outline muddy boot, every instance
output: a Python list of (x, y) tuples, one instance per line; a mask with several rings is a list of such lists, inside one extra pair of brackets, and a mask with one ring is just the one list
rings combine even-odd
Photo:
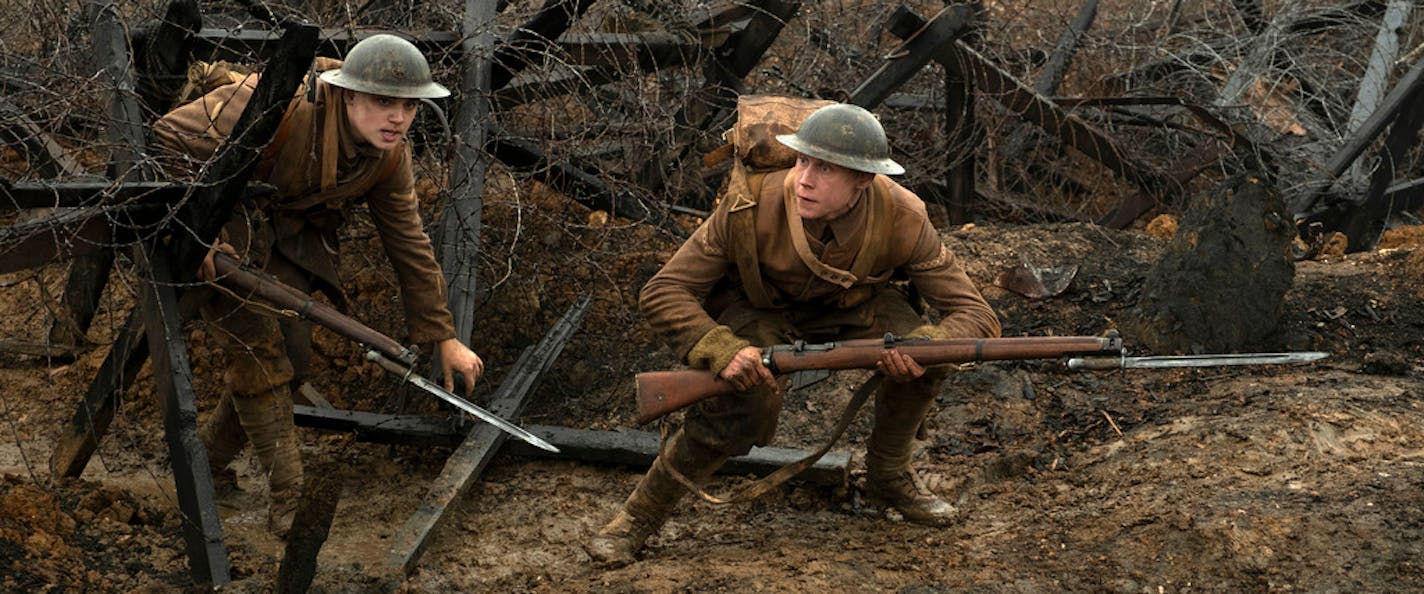
[(910, 465), (913, 442), (917, 431), (932, 402), (940, 382), (922, 379), (908, 384), (887, 384), (876, 398), (874, 425), (867, 447), (866, 460), (866, 493), (872, 498), (899, 511), (906, 520), (923, 525), (942, 526), (951, 523), (955, 518), (957, 510), (928, 490)]
[(236, 473), (229, 465), (247, 443), (247, 436), (238, 418), (233, 406), (231, 393), (225, 391), (217, 407), (207, 418), (198, 431), (199, 438), (207, 450), (209, 466), (211, 470), (215, 496), (220, 499), (239, 491)]
[(597, 564), (609, 568), (621, 567), (636, 561), (636, 555), (643, 547), (647, 539), (663, 525), (686, 489), (663, 465), (669, 463), (694, 482), (702, 482), (719, 468), (728, 457), (683, 438), (680, 431), (668, 445), (664, 456), (658, 458), (613, 519), (583, 546)]
[(236, 396), (233, 400), (234, 407), (268, 479), (270, 498), (268, 525), (270, 531), (281, 539), (289, 531), (300, 496), (303, 473), (297, 436), (292, 414), (292, 403), (288, 388), (283, 384), (268, 392), (255, 396)]

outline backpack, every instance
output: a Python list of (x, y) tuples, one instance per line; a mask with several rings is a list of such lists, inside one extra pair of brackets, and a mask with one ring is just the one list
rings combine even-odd
[[(220, 60), (215, 62), (195, 61), (189, 65), (185, 83), (178, 95), (175, 107), (195, 100), (219, 88), (236, 83), (241, 83), (258, 74), (255, 69), (248, 65)], [(255, 170), (256, 177), (265, 179), (274, 166), (278, 152), (285, 142), (289, 133), (290, 118), (284, 117), (272, 140), (262, 152)], [(309, 100), (315, 101), (315, 86), (311, 83), (321, 71), (341, 68), (342, 60), (318, 56), (314, 59), (311, 72), (294, 94), (294, 98), (307, 95)], [(383, 162), (377, 179), (385, 179), (392, 175), (401, 164), (401, 160), (393, 154)], [(288, 106), (287, 115), (296, 107), (294, 101)]]
[[(752, 305), (759, 308), (773, 308), (782, 306), (767, 289), (761, 277), (757, 250), (755, 212), (766, 174), (795, 166), (798, 153), (776, 140), (777, 135), (794, 134), (809, 115), (821, 107), (832, 105), (831, 101), (768, 95), (745, 95), (738, 98), (735, 124), (723, 135), (729, 143), (707, 155), (703, 163), (711, 167), (731, 157), (733, 164), (724, 189), (719, 193), (717, 207), (728, 209), (728, 248), (730, 257), (737, 267), (743, 292)], [(861, 276), (880, 258), (887, 253), (890, 221), (888, 191), (878, 180), (872, 191), (886, 196), (878, 202), (882, 211), (874, 220), (878, 226), (866, 234), (866, 242), (858, 253), (854, 275)], [(875, 292), (872, 287), (862, 285), (842, 293), (838, 300), (842, 306), (850, 306), (867, 300)], [(799, 225), (792, 225), (793, 238), (801, 229)]]

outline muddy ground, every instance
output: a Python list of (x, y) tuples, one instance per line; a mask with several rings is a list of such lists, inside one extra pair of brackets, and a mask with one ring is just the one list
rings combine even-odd
[[(447, 517), (413, 575), (402, 581), (380, 570), (387, 540), (420, 503), (449, 450), (365, 444), (346, 436), (302, 429), (308, 468), (338, 477), (342, 495), (311, 591), (510, 592), (951, 592), (1234, 592), (1245, 591), (1378, 592), (1424, 590), (1424, 409), (1424, 333), (1424, 249), (1407, 237), (1386, 250), (1298, 263), (1278, 344), (1282, 350), (1326, 350), (1329, 359), (1309, 365), (1088, 373), (1067, 372), (1056, 362), (988, 363), (952, 376), (915, 462), (936, 492), (957, 503), (963, 518), (951, 528), (933, 529), (906, 524), (861, 504), (857, 474), (845, 488), (793, 485), (747, 506), (685, 503), (635, 565), (607, 572), (592, 566), (579, 544), (610, 517), (641, 475), (641, 469), (500, 455)], [(188, 575), (159, 408), (147, 378), (128, 392), (111, 430), (80, 480), (56, 480), (46, 463), (60, 426), (67, 423), (124, 315), (128, 277), (120, 273), (90, 336), (97, 345), (72, 364), (5, 354), (0, 366), (0, 592), (160, 592), (196, 589)], [(677, 244), (666, 235), (535, 196), (523, 204), (489, 204), (487, 286), (476, 346), (491, 364), (486, 395), (522, 348), (536, 340), (579, 294), (593, 294), (595, 307), (541, 386), (522, 422), (602, 429), (632, 427), (632, 374), (672, 365), (672, 354), (651, 339), (634, 306), (635, 291)], [(943, 234), (1003, 319), (1006, 334), (1095, 334), (1117, 326), (1135, 303), (1144, 276), (1167, 242), (1142, 231), (1113, 231), (1087, 225), (965, 227)], [(233, 582), (225, 591), (258, 592), (271, 588), (283, 545), (264, 531), (265, 485), (249, 452), (237, 462), (243, 491), (221, 502)], [(429, 404), (393, 395), (391, 383), (333, 336), (318, 333), (316, 387), (339, 407), (440, 414)], [(390, 333), (402, 331), (390, 281), (367, 228), (348, 231), (346, 262), (355, 315)], [(12, 338), (41, 340), (49, 320), (43, 307), (62, 287), (62, 264), (4, 278), (0, 330)], [(858, 376), (847, 373), (788, 399), (777, 446), (817, 446)], [(1059, 296), (1033, 300), (992, 285), (999, 271), (1021, 264), (1080, 267), (1074, 282)], [(211, 408), (220, 360), (196, 325), (189, 330), (202, 411)], [(868, 421), (861, 417), (838, 446), (859, 470)], [(712, 490), (725, 491), (748, 479), (721, 475)]]

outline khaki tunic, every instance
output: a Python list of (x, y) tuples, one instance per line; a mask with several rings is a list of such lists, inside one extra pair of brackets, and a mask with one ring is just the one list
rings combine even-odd
[[(794, 212), (794, 180), (789, 168), (766, 175), (755, 205), (755, 234), (762, 279), (773, 300), (783, 309), (848, 308), (885, 289), (893, 278), (905, 278), (941, 317), (938, 326), (947, 337), (996, 337), (1001, 331), (996, 315), (939, 237), (919, 197), (884, 176), (875, 176), (881, 192), (866, 191), (848, 213), (828, 223), (802, 222)], [(735, 254), (731, 253), (729, 212), (738, 205), (728, 198), (643, 288), (640, 299), (641, 310), (656, 332), (664, 336), (686, 362), (689, 352), (719, 325), (703, 304), (724, 276), (739, 285)], [(891, 237), (873, 239), (886, 242), (863, 276), (851, 274), (876, 212), (890, 214)], [(805, 226), (806, 245), (798, 250), (791, 225)], [(873, 203), (879, 194), (893, 203), (879, 212)], [(848, 304), (842, 297), (857, 293), (865, 296)], [(734, 289), (742, 299), (745, 291)]]
[[(261, 265), (273, 249), (322, 281), (319, 286), (340, 301), (336, 232), (341, 222), (341, 209), (349, 203), (364, 198), (385, 251), (397, 275), (411, 342), (426, 343), (454, 337), (453, 321), (447, 305), (446, 286), (419, 215), (408, 144), (387, 152), (354, 142), (347, 129), (340, 92), (320, 83), (322, 93), (332, 95), (332, 106), (298, 97), (284, 119), (285, 134), (280, 146), (267, 148), (271, 167), (260, 180), (277, 187), (277, 197), (267, 204), (241, 206), (250, 217), (236, 217), (226, 229), (230, 242), (248, 250), (243, 256)], [(251, 97), (258, 78), (254, 76), (242, 82), (224, 86), (165, 115), (153, 127), (158, 145), (174, 154), (164, 156), (169, 162), (187, 160), (187, 168), (211, 159), (231, 131)], [(322, 172), (322, 156), (333, 140), (337, 140), (335, 171)], [(272, 238), (262, 238), (269, 225)]]
[[(233, 245), (244, 260), (303, 291), (320, 290), (341, 304), (345, 301), (338, 272), (338, 234), (344, 206), (364, 198), (381, 242), (397, 276), (411, 343), (429, 343), (454, 337), (453, 319), (448, 309), (445, 282), (420, 219), (408, 145), (386, 152), (356, 141), (346, 120), (343, 90), (319, 83), (315, 103), (301, 95), (291, 103), (273, 145), (266, 149), (256, 171), (257, 179), (276, 187), (276, 196), (242, 202), (223, 231), (224, 240)], [(279, 320), (233, 296), (214, 291), (202, 304), (202, 317), (217, 327), (211, 336), (231, 354), (224, 381), (236, 396), (257, 395), (284, 385), (304, 372), (310, 349), (310, 324), (300, 320)], [(167, 151), (158, 158), (171, 171), (197, 171), (216, 154), (250, 100), (258, 79), (255, 75), (243, 81), (223, 86), (166, 114), (153, 127), (158, 147)]]

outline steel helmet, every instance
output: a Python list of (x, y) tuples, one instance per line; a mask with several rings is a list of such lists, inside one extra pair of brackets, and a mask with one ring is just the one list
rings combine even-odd
[(777, 135), (776, 140), (800, 153), (858, 171), (890, 175), (904, 174), (904, 168), (889, 157), (889, 147), (883, 128), (875, 116), (863, 108), (848, 104), (833, 104), (818, 109), (806, 118), (794, 135)]
[(438, 98), (450, 96), (449, 90), (440, 84), (433, 82), (428, 62), (422, 53), (409, 41), (390, 34), (376, 34), (361, 41), (352, 47), (341, 68), (322, 72), (320, 80), (335, 86), (368, 94), (402, 98)]

